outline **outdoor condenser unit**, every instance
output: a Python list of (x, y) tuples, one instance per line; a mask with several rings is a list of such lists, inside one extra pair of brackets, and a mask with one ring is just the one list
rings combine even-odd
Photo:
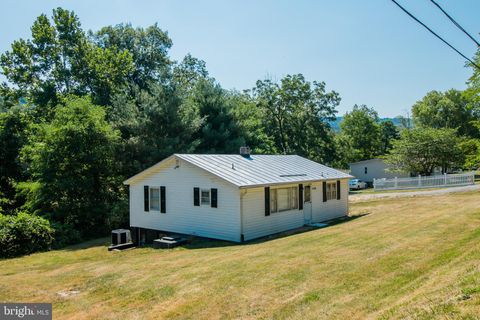
[(130, 230), (126, 229), (117, 229), (112, 231), (112, 245), (116, 245), (129, 243), (132, 242)]

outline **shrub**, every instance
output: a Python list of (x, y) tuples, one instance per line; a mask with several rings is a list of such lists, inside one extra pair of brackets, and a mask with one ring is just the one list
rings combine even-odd
[(123, 192), (118, 198), (116, 202), (112, 205), (110, 210), (108, 210), (107, 215), (106, 223), (108, 230), (123, 228), (129, 227), (129, 204), (128, 195), (126, 196)]
[(52, 225), (54, 229), (54, 237), (53, 248), (57, 249), (65, 247), (65, 246), (78, 243), (82, 241), (82, 238), (80, 233), (73, 225), (69, 224), (54, 223)]
[(54, 231), (51, 227), (49, 221), (41, 217), (29, 214), (24, 212), (21, 212), (16, 215), (0, 215), (0, 258), (11, 257), (33, 253), (34, 252), (48, 250), (53, 240)]

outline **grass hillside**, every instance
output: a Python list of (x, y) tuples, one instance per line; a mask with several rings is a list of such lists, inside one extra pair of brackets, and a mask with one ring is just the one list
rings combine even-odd
[(326, 228), (291, 235), (266, 241), (237, 245), (221, 242), (194, 242), (190, 247), (171, 250), (137, 249), (120, 252), (106, 252), (106, 239), (87, 243), (81, 246), (14, 259), (0, 261), (0, 301), (53, 302), (54, 319), (160, 319), (164, 318), (185, 319), (267, 318), (286, 319), (359, 319), (368, 318), (393, 319), (480, 319), (480, 196), (477, 192), (441, 196), (383, 200), (351, 204), (351, 214), (358, 218)]

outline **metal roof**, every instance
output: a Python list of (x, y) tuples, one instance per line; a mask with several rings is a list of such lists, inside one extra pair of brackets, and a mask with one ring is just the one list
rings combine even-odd
[(175, 154), (174, 156), (179, 158), (207, 171), (239, 187), (246, 187), (314, 181), (332, 179), (352, 178), (353, 176), (307, 159), (296, 155), (252, 155), (245, 157), (238, 154), (225, 155), (215, 154)]

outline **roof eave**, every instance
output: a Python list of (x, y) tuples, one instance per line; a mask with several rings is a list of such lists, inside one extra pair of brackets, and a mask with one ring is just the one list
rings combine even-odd
[(354, 178), (353, 176), (349, 175), (350, 176), (339, 177), (335, 177), (319, 179), (312, 179), (293, 181), (280, 182), (264, 183), (260, 184), (242, 185), (239, 186), (240, 189), (255, 188), (260, 187), (273, 186), (289, 184), (309, 183), (318, 181), (339, 180), (349, 179)]
[(368, 159), (355, 162), (349, 163), (349, 165), (352, 165), (362, 163), (371, 161), (378, 160), (384, 161), (384, 159), (380, 158), (371, 158), (373, 159)]
[(176, 154), (174, 154), (162, 160), (150, 167), (146, 169), (131, 177), (124, 181), (123, 182), (124, 185), (129, 185), (136, 181), (140, 179), (144, 176), (151, 172), (154, 172), (155, 170), (166, 162), (175, 157), (176, 157)]

